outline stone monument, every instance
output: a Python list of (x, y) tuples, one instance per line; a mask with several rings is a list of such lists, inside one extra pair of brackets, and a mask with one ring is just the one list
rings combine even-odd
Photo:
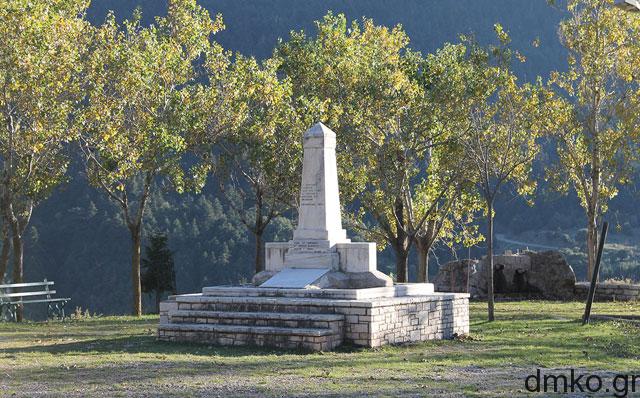
[(336, 156), (336, 134), (321, 123), (317, 123), (303, 135), (304, 154), (298, 225), (293, 234), (293, 240), (285, 243), (266, 243), (265, 270), (254, 277), (254, 283), (263, 287), (298, 288), (312, 287), (321, 288), (365, 288), (389, 286), (393, 285), (391, 278), (377, 270), (376, 258), (376, 244), (368, 242), (351, 242), (342, 226)]
[(255, 275), (253, 286), (225, 286), (203, 287), (202, 293), (171, 296), (160, 305), (160, 321), (157, 339), (165, 341), (185, 341), (224, 345), (262, 345), (323, 351), (330, 350), (345, 342), (370, 348), (388, 344), (447, 338), (469, 333), (468, 293), (435, 293), (431, 283), (394, 284), (390, 278), (377, 270), (375, 242), (351, 242), (342, 226), (335, 147), (336, 134), (319, 122), (304, 134), (304, 158), (298, 222), (291, 241), (267, 243), (265, 271)]

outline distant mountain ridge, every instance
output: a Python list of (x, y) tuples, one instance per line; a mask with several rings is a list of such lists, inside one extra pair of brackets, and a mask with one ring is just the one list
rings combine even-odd
[[(512, 36), (514, 47), (520, 50), (528, 59), (526, 64), (518, 68), (522, 78), (530, 80), (539, 75), (546, 76), (551, 69), (563, 68), (565, 64), (565, 53), (557, 38), (557, 26), (563, 14), (562, 8), (549, 6), (545, 0), (338, 0), (198, 0), (199, 4), (203, 6), (213, 15), (221, 12), (227, 29), (217, 35), (217, 40), (226, 48), (259, 58), (269, 57), (279, 38), (287, 39), (290, 31), (303, 29), (308, 32), (314, 32), (314, 21), (321, 19), (328, 11), (343, 13), (350, 19), (371, 18), (378, 24), (388, 26), (401, 24), (411, 39), (411, 47), (416, 50), (430, 52), (440, 48), (444, 43), (457, 41), (460, 34), (475, 34), (482, 43), (494, 38), (493, 27), (494, 23), (501, 23)], [(154, 16), (165, 14), (167, 6), (166, 0), (105, 0), (92, 2), (89, 12), (90, 21), (100, 23), (111, 9), (118, 19), (129, 18), (136, 7), (142, 8), (144, 23), (151, 23)], [(537, 49), (532, 44), (537, 38), (541, 43)]]

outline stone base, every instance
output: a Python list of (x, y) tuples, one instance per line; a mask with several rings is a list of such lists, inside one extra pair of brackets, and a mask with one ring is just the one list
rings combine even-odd
[(434, 285), (430, 283), (402, 283), (386, 287), (359, 289), (321, 289), (317, 288), (305, 289), (283, 288), (267, 288), (248, 286), (239, 287), (237, 286), (216, 286), (203, 288), (202, 294), (176, 296), (174, 297), (207, 296), (217, 297), (221, 296), (228, 297), (275, 297), (298, 298), (313, 298), (343, 300), (354, 300), (377, 299), (399, 297), (425, 296), (434, 294)]
[(277, 273), (279, 271), (261, 271), (253, 276), (252, 280), (252, 284), (256, 286), (259, 286), (265, 282)]
[(327, 268), (337, 271), (349, 273), (372, 272), (377, 270), (376, 244), (371, 242), (351, 242), (346, 238), (344, 242), (334, 244), (328, 240), (313, 240), (282, 242), (269, 242), (265, 244), (265, 271), (276, 272), (286, 268)]
[[(309, 283), (308, 287), (312, 288), (329, 289), (362, 289), (393, 286), (393, 280), (387, 275), (378, 271), (356, 272), (350, 272), (332, 271), (323, 275), (315, 281)], [(254, 276), (252, 282), (256, 286), (262, 286), (279, 272), (267, 271), (262, 271)]]
[[(252, 324), (248, 326), (231, 324), (209, 324), (209, 320), (216, 319), (206, 311), (198, 311), (198, 314), (189, 314), (181, 318), (193, 323), (180, 323), (161, 325), (158, 331), (158, 339), (164, 341), (187, 342), (205, 343), (226, 346), (250, 345), (275, 347), (291, 349), (304, 349), (314, 351), (331, 351), (342, 343), (342, 334), (326, 328), (315, 328), (311, 329), (299, 328), (293, 330), (289, 327), (256, 326)], [(286, 318), (281, 321), (287, 324)], [(335, 323), (343, 323), (341, 319)], [(326, 324), (330, 322), (320, 322)]]
[(203, 294), (173, 296), (167, 301), (161, 302), (158, 340), (204, 342), (223, 345), (264, 345), (287, 348), (299, 348), (317, 351), (329, 351), (344, 342), (365, 347), (376, 347), (387, 344), (405, 343), (448, 338), (469, 333), (468, 294), (433, 293), (431, 284), (403, 284), (394, 286), (369, 289), (267, 289), (247, 287), (211, 287), (203, 289)]
[(314, 286), (323, 289), (361, 289), (393, 286), (393, 280), (387, 275), (379, 271), (359, 272), (344, 272), (334, 271), (324, 275), (312, 284)]

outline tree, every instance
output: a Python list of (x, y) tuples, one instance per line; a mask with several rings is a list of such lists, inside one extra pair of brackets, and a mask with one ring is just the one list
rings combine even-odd
[(150, 237), (150, 245), (145, 247), (145, 258), (142, 259), (142, 267), (141, 284), (143, 293), (155, 293), (156, 310), (159, 314), (159, 308), (161, 297), (163, 292), (170, 292), (177, 295), (176, 282), (173, 255), (167, 244), (167, 236), (163, 234), (155, 234)]
[[(1, 0), (0, 5), (0, 106), (2, 114), (2, 128), (0, 134), (0, 156), (2, 163), (2, 174), (0, 183), (3, 226), (3, 240), (2, 269), (8, 260), (9, 247), (13, 252), (13, 266), (12, 279), (15, 284), (23, 281), (24, 233), (30, 221), (34, 207), (47, 198), (53, 189), (64, 180), (68, 161), (64, 151), (66, 143), (73, 139), (70, 128), (73, 121), (70, 116), (79, 98), (78, 71), (88, 25), (83, 17), (88, 5), (85, 0), (44, 0), (36, 2), (21, 0)], [(9, 233), (12, 241), (11, 246), (8, 242)]]
[(1, 234), (2, 247), (0, 255), (0, 283), (4, 281), (6, 273), (8, 266), (11, 248), (11, 238), (10, 234), (9, 225), (7, 222), (3, 222), (2, 228), (0, 232)]
[(91, 184), (100, 188), (121, 208), (123, 217), (130, 234), (132, 246), (132, 270), (133, 314), (141, 316), (140, 251), (144, 215), (150, 193), (155, 185), (170, 183), (179, 193), (189, 188), (199, 189), (203, 185), (207, 168), (195, 163), (187, 173), (184, 168), (188, 161), (185, 156), (190, 147), (200, 142), (207, 129), (201, 114), (204, 110), (201, 66), (226, 68), (226, 64), (222, 50), (217, 44), (210, 42), (210, 37), (222, 28), (221, 18), (212, 21), (207, 11), (196, 5), (195, 0), (170, 0), (167, 17), (156, 18), (156, 24), (143, 28), (140, 24), (140, 12), (120, 27), (112, 14), (96, 32), (92, 50), (87, 62), (86, 73), (87, 104), (82, 113), (83, 129), (80, 145), (86, 161), (87, 174)]
[(432, 147), (425, 151), (425, 172), (419, 177), (423, 180), (416, 184), (412, 198), (407, 196), (408, 221), (410, 233), (414, 240), (418, 257), (417, 282), (428, 282), (428, 266), (430, 253), (436, 245), (442, 245), (452, 248), (459, 243), (469, 247), (483, 239), (473, 221), (475, 215), (482, 205), (475, 190), (466, 173), (466, 163), (460, 139), (468, 131), (468, 124), (464, 112), (460, 112), (459, 105), (465, 95), (467, 84), (465, 72), (466, 49), (464, 45), (445, 44), (442, 48), (424, 58), (418, 79), (425, 89), (422, 112), (430, 115), (432, 135), (439, 138)]
[[(421, 214), (425, 219), (413, 234), (418, 258), (417, 281), (423, 283), (429, 282), (429, 256), (435, 246), (440, 245), (453, 249), (457, 245), (461, 244), (468, 248), (484, 238), (479, 234), (477, 225), (473, 224), (475, 214), (480, 207), (480, 202), (476, 194), (470, 190), (469, 186), (461, 182), (454, 184), (442, 194), (438, 191), (439, 185), (432, 182), (424, 184), (425, 189), (416, 189), (416, 196), (413, 200), (413, 206), (417, 214)], [(434, 201), (435, 191), (441, 198)]]
[(568, 52), (568, 71), (552, 73), (550, 82), (565, 100), (561, 125), (555, 137), (557, 144), (558, 165), (549, 176), (558, 190), (565, 192), (573, 188), (576, 192), (587, 217), (587, 276), (590, 281), (594, 270), (598, 240), (598, 221), (607, 210), (608, 202), (617, 195), (619, 186), (628, 182), (637, 156), (637, 147), (639, 134), (637, 114), (640, 97), (640, 86), (638, 82), (640, 51), (640, 18), (613, 8), (614, 0), (571, 0), (567, 2), (569, 17), (560, 23), (560, 40)]
[(277, 74), (277, 63), (270, 59), (261, 66), (254, 59), (238, 56), (232, 69), (233, 95), (228, 101), (236, 103), (232, 107), (238, 110), (238, 116), (222, 139), (213, 142), (212, 149), (219, 149), (220, 155), (215, 170), (220, 186), (230, 207), (255, 238), (255, 273), (264, 271), (264, 247), (263, 234), (273, 219), (295, 206), (298, 198), (301, 160), (301, 138), (306, 125), (296, 114), (291, 99), (291, 84), (287, 81), (279, 81)]
[(395, 252), (397, 280), (405, 283), (408, 279), (408, 258), (413, 239), (409, 226), (407, 202), (425, 169), (425, 152), (443, 138), (431, 129), (429, 113), (424, 112), (424, 89), (416, 77), (420, 74), (421, 56), (408, 48), (409, 39), (399, 26), (392, 29), (375, 25), (368, 19), (348, 25), (345, 16), (329, 14), (317, 24), (317, 37), (309, 38), (302, 32), (292, 32), (290, 41), (280, 44), (275, 55), (282, 63), (281, 71), (292, 80), (297, 110), (302, 114), (306, 114), (331, 126), (338, 134), (337, 154), (342, 198), (354, 208), (355, 216), (348, 212), (351, 226), (360, 231), (366, 238), (377, 241), (381, 246), (390, 245)]
[(482, 48), (472, 41), (468, 41), (469, 47), (467, 54), (468, 60), (466, 74), (467, 85), (466, 96), (460, 104), (459, 110), (465, 113), (468, 123), (468, 129), (461, 141), (464, 148), (464, 155), (468, 162), (469, 177), (477, 186), (483, 201), (487, 224), (486, 232), (488, 247), (485, 264), (488, 292), (488, 316), (490, 321), (494, 321), (494, 269), (493, 264), (494, 206), (496, 198), (507, 183), (521, 194), (531, 194), (535, 188), (536, 182), (530, 178), (532, 164), (540, 149), (539, 138), (553, 127), (548, 124), (554, 120), (549, 116), (555, 105), (550, 103), (551, 94), (539, 81), (535, 84), (518, 84), (517, 79), (511, 70), (510, 64), (513, 57), (518, 55), (509, 48), (509, 37), (499, 24), (495, 28), (501, 45)]

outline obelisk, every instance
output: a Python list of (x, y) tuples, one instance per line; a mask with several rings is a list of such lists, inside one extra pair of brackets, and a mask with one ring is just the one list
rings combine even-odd
[(301, 268), (336, 268), (338, 259), (335, 247), (337, 243), (351, 242), (346, 236), (346, 230), (342, 228), (336, 156), (336, 134), (322, 123), (317, 123), (303, 135), (303, 146), (304, 152), (298, 223), (291, 242), (291, 248), (285, 257), (285, 266)]
[(298, 224), (293, 236), (293, 241), (320, 240), (328, 240), (332, 246), (336, 243), (348, 242), (345, 229), (342, 228), (338, 181), (336, 154), (336, 134), (322, 123), (317, 123), (303, 135), (303, 141), (304, 154)]
[(304, 152), (298, 221), (292, 240), (288, 242), (270, 242), (265, 245), (265, 270), (254, 276), (254, 283), (263, 287), (288, 288), (305, 288), (311, 286), (318, 288), (362, 288), (392, 286), (392, 279), (376, 270), (376, 245), (372, 242), (351, 242), (342, 226), (336, 154), (336, 134), (322, 123), (318, 123), (303, 134), (303, 146)]

